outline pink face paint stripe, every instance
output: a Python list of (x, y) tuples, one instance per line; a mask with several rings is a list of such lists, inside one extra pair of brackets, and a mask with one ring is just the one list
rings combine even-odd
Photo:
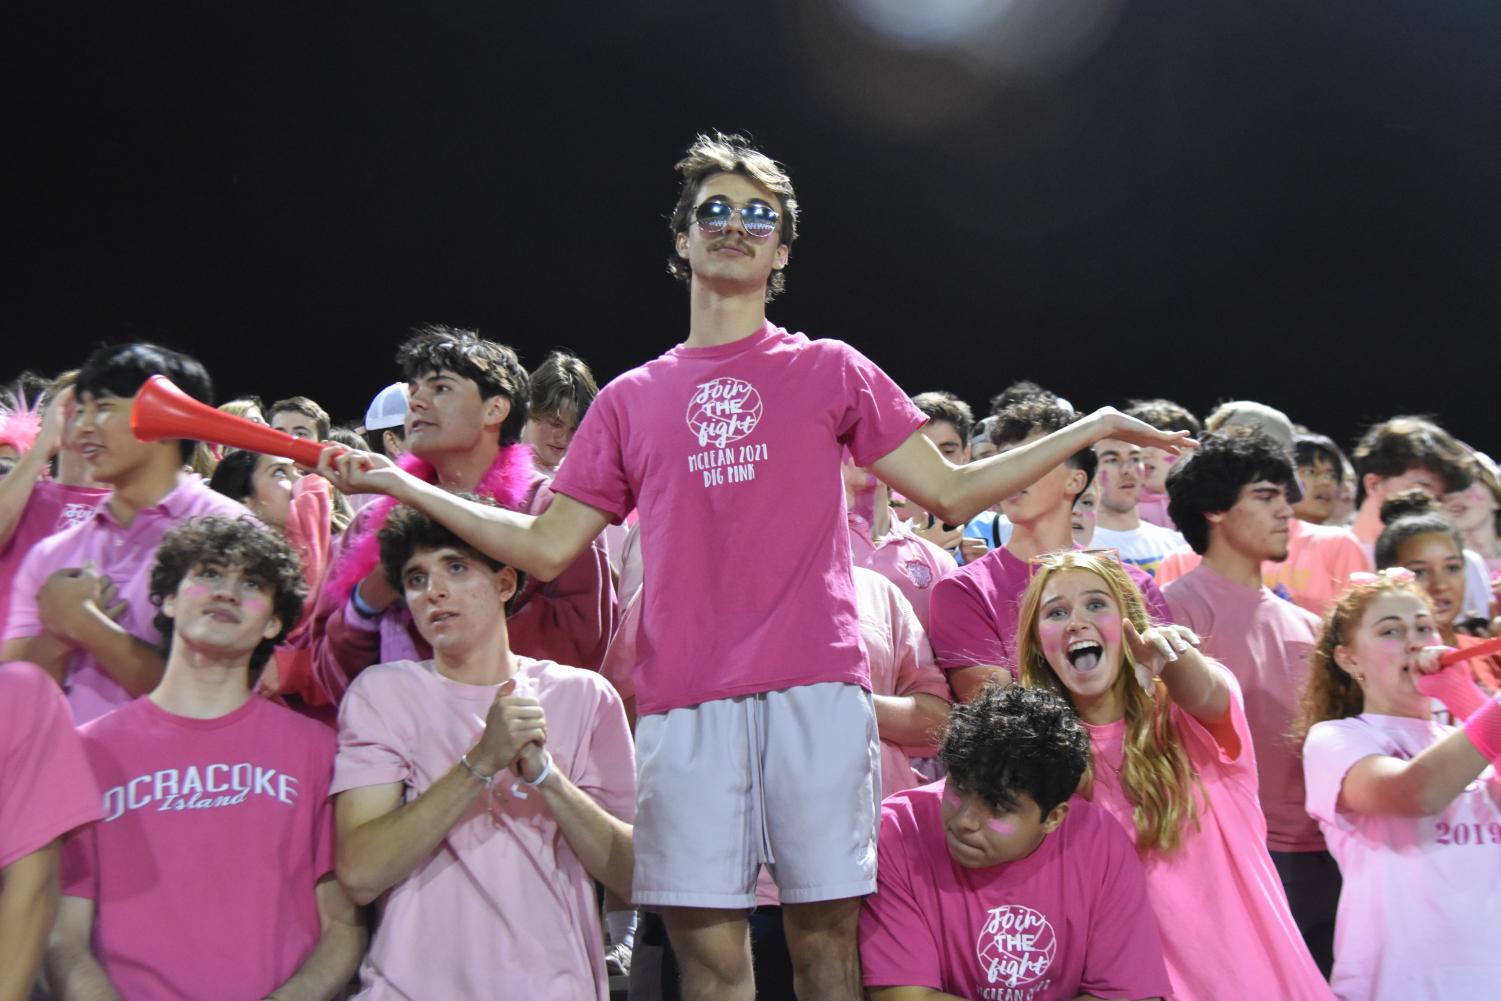
[(1016, 833), (1017, 829), (1016, 824), (997, 818), (991, 818), (986, 821), (986, 826), (995, 833), (1003, 835), (1008, 835)]

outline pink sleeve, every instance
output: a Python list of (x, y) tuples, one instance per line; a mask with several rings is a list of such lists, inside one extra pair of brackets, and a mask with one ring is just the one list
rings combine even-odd
[(1325, 560), (1325, 571), (1330, 580), (1332, 596), (1340, 594), (1348, 584), (1352, 573), (1372, 570), (1372, 563), (1356, 538), (1349, 536), (1340, 538), (1324, 550)]
[(895, 449), (926, 423), (926, 417), (912, 403), (908, 395), (885, 372), (854, 348), (840, 342), (815, 342), (821, 345), (836, 345), (843, 352), (845, 400), (845, 412), (836, 430), (838, 439), (847, 446), (857, 465), (869, 466)]
[[(325, 586), (320, 589), (313, 607), (305, 641), (311, 653), (310, 668), (318, 689), (328, 703), (338, 705), (350, 684), (359, 672), (377, 662), (380, 649), (379, 618), (366, 619), (358, 614), (350, 600), (335, 589)], [(336, 545), (324, 583), (335, 576), (335, 569), (353, 548), (352, 540), (358, 537), (361, 521), (357, 519), (341, 537)]]
[(1191, 550), (1180, 548), (1167, 554), (1158, 565), (1155, 574), (1155, 580), (1158, 585), (1164, 586), (1182, 577), (1195, 568), (1202, 558)]
[(50, 557), (50, 548), (44, 545), (33, 549), (22, 561), (12, 581), (0, 583), (11, 588), (9, 609), (4, 629), (4, 640), (35, 637), (44, 632), (39, 615), (36, 600), (36, 596), (50, 571), (47, 561)]
[(1205, 658), (1211, 671), (1217, 672), (1228, 686), (1230, 693), (1230, 723), (1239, 745), (1239, 753), (1233, 757), (1229, 756), (1216, 738), (1214, 732), (1201, 721), (1176, 705), (1172, 707), (1171, 717), (1196, 769), (1202, 770), (1212, 761), (1226, 771), (1249, 772), (1252, 782), (1256, 777), (1256, 766), (1251, 734), (1245, 714), (1243, 695), (1239, 683), (1231, 672), (1213, 659)]
[(331, 530), (330, 515), (332, 507), (331, 489), (327, 480), (317, 474), (301, 477), (293, 486), (291, 503), (286, 528), (286, 535), (298, 553), (304, 577), (311, 595), (315, 595), (331, 557)]
[[(932, 893), (920, 900), (914, 890), (906, 839), (919, 836), (908, 803), (901, 801), (883, 806), (878, 842), (877, 889), (863, 901), (858, 926), (858, 935), (863, 981), (867, 987), (924, 987), (934, 991), (943, 989), (941, 950), (935, 936), (932, 922), (940, 916), (930, 914)], [(933, 850), (943, 852), (942, 845)]]
[(938, 665), (949, 670), (983, 664), (1009, 667), (1002, 640), (990, 610), (975, 592), (969, 580), (963, 575), (951, 574), (936, 583), (932, 589), (929, 612), (929, 635)]
[(59, 862), (59, 882), (61, 895), (97, 901), (99, 897), (96, 826), (91, 824), (76, 829), (64, 838), (61, 847)]
[(1098, 865), (1099, 889), (1095, 909), (1085, 937), (1086, 952), (1077, 992), (1099, 997), (1118, 998), (1166, 997), (1171, 990), (1164, 963), (1157, 922), (1148, 899), (1144, 869), (1131, 843), (1115, 819), (1103, 815), (1100, 834), (1092, 848)]
[(63, 695), (51, 677), (31, 664), (19, 662), (0, 667), (0, 713), (5, 717), (0, 733), (4, 753), (0, 753), (0, 870), (73, 829), (103, 816), (101, 795)]
[(618, 524), (636, 507), (637, 501), (626, 474), (623, 450), (623, 437), (616, 408), (617, 391), (607, 384), (591, 405), (569, 446), (568, 455), (553, 483), (552, 489), (606, 513)]
[(596, 704), (586, 727), (587, 736), (580, 762), (575, 763), (576, 774), (568, 776), (575, 784), (611, 814), (628, 823), (634, 821), (635, 805), (635, 765), (633, 741), (620, 696), (602, 679), (592, 677), (588, 679), (595, 689)]
[(600, 674), (612, 685), (623, 700), (633, 699), (635, 695), (633, 672), (637, 661), (637, 648), (643, 605), (642, 591), (638, 589), (622, 612), (619, 626), (600, 665)]
[[(588, 669), (598, 669), (618, 622), (617, 596), (602, 537), (596, 537), (572, 564), (551, 581), (533, 587), (530, 583), (519, 606), (510, 615), (507, 622), (512, 649), (525, 656)], [(544, 486), (538, 493), (530, 513), (539, 514), (551, 503), (552, 493)]]
[(1357, 718), (1321, 722), (1310, 729), (1304, 744), (1302, 753), (1306, 793), (1305, 805), (1309, 815), (1320, 822), (1346, 831), (1353, 830), (1355, 825), (1350, 816), (1339, 809), (1338, 805), (1345, 777), (1355, 764), (1367, 757), (1387, 754), (1388, 750), (1378, 733)]
[(936, 664), (927, 635), (910, 604), (894, 585), (888, 589), (891, 604), (892, 646), (894, 660), (894, 695), (930, 694), (949, 702), (952, 696), (946, 677)]
[(411, 776), (412, 768), (402, 742), (393, 731), (387, 714), (367, 697), (371, 686), (367, 684), (354, 684), (340, 703), (338, 745), (329, 796), (355, 788), (406, 782)]

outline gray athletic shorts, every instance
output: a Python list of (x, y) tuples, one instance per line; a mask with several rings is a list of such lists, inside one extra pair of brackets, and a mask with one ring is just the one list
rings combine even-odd
[(646, 907), (687, 907), (738, 910), (755, 906), (754, 886), (760, 864), (765, 864), (775, 880), (783, 903), (795, 904), (862, 896), (875, 890), (880, 789), (878, 736), (871, 695), (854, 684), (829, 682), (715, 701), (640, 718), (636, 729), (637, 785), (633, 902)]

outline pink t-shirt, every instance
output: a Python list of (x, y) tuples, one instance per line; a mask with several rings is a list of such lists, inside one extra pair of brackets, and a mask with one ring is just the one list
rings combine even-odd
[(190, 1001), (206, 998), (257, 999), (266, 997), (299, 969), (321, 937), (315, 883), (333, 870), (333, 822), (328, 790), (336, 739), (327, 727), (253, 695), (238, 709), (212, 720), (170, 714), (146, 696), (79, 728), (103, 797), (104, 819), (68, 837), (63, 852), (62, 893), (95, 901), (93, 953), (122, 997)]
[(1304, 749), (1308, 811), (1317, 817), (1344, 878), (1336, 924), (1332, 985), (1338, 998), (1363, 1001), (1496, 997), (1501, 981), (1501, 952), (1496, 945), (1496, 930), (1501, 924), (1501, 828), (1501, 778), (1489, 767), (1440, 813), (1426, 817), (1370, 816), (1351, 812), (1339, 802), (1345, 776), (1358, 761), (1375, 754), (1409, 760), (1454, 730), (1429, 720), (1368, 714), (1316, 724), (1310, 731)]
[[(1234, 997), (1294, 1001), (1332, 997), (1313, 961), (1290, 912), (1283, 887), (1266, 848), (1266, 824), (1258, 802), (1255, 755), (1239, 686), (1227, 670), (1214, 665), (1231, 687), (1231, 718), (1240, 753), (1233, 758), (1226, 754), (1205, 726), (1175, 705), (1170, 717), (1202, 786), (1198, 831), (1190, 829), (1184, 845), (1170, 857), (1153, 853), (1144, 858), (1148, 895), (1164, 935), (1164, 954), (1175, 1001), (1224, 1001), (1227, 985), (1234, 985)], [(1093, 801), (1114, 815), (1135, 843), (1134, 810), (1121, 784), (1124, 720), (1097, 726), (1087, 724), (1095, 757)]]
[[(945, 577), (935, 586), (930, 606), (930, 636), (939, 665), (948, 671), (982, 664), (1008, 667), (1015, 678), (1016, 638), (1020, 606), (1031, 577), (1031, 566), (1002, 546)], [(1127, 563), (1123, 566), (1143, 595), (1147, 613), (1154, 622), (1173, 622), (1172, 616), (1155, 582), (1146, 571)]]
[(7, 620), (12, 589), (9, 582), (13, 581), (22, 561), (41, 540), (86, 520), (109, 491), (105, 489), (63, 485), (52, 480), (39, 480), (35, 484), (13, 533), (0, 552), (0, 626)]
[(97, 786), (74, 727), (65, 700), (52, 678), (39, 668), (23, 661), (0, 665), (0, 870), (52, 842), (72, 829), (99, 819), (103, 815)]
[(854, 566), (868, 568), (879, 573), (898, 587), (911, 605), (924, 629), (928, 629), (930, 600), (933, 586), (958, 566), (951, 554), (895, 523), (886, 537), (872, 545), (868, 522), (851, 513), (849, 517), (851, 555)]
[(1168, 512), (1169, 494), (1143, 489), (1139, 496), (1137, 507), (1138, 518), (1154, 525), (1176, 531), (1176, 526)]
[[(1350, 530), (1336, 527), (1316, 525), (1293, 518), (1289, 520), (1288, 558), (1282, 562), (1267, 561), (1262, 564), (1263, 583), (1277, 595), (1288, 599), (1321, 618), (1347, 586), (1351, 573), (1373, 569), (1369, 556)], [(1159, 566), (1156, 576), (1159, 584), (1165, 585), (1186, 575), (1199, 565), (1201, 557), (1188, 548), (1182, 548), (1167, 555)]]
[(680, 346), (616, 379), (601, 392), (579, 428), (553, 489), (620, 519), (639, 506), (646, 587), (636, 680), (639, 711), (648, 714), (735, 696), (822, 682), (869, 684), (855, 610), (840, 458), (847, 447), (857, 465), (868, 466), (895, 449), (926, 421), (902, 389), (855, 349), (835, 340), (812, 340), (767, 323), (758, 332), (729, 344), (696, 348)]
[[(362, 999), (517, 997), (537, 1001), (609, 999), (594, 884), (547, 808), (542, 794), (509, 775), (501, 775), (449, 832), (433, 855), (383, 897), (381, 920), (361, 971)], [(474, 744), (499, 686), (467, 685), (445, 677), (428, 661), (379, 664), (357, 675), (341, 703), (339, 749), (332, 792), (399, 782), (409, 803), (445, 775)], [(634, 758), (632, 742), (619, 698), (597, 673), (519, 657), (516, 693), (538, 698), (544, 710), (553, 765), (609, 812), (629, 822), (634, 816)]]
[(1203, 651), (1232, 670), (1244, 694), (1245, 710), (1255, 747), (1261, 803), (1268, 829), (1268, 848), (1273, 851), (1321, 851), (1325, 846), (1317, 824), (1306, 812), (1300, 749), (1288, 735), (1309, 670), (1309, 657), (1320, 635), (1321, 621), (1311, 613), (1279, 597), (1263, 586), (1253, 589), (1239, 586), (1202, 564), (1186, 576), (1162, 587), (1175, 621), (1196, 631), (1203, 641)]
[(1118, 824), (1103, 811), (1076, 797), (1064, 822), (1024, 859), (981, 869), (968, 869), (955, 862), (948, 851), (940, 804), (943, 781), (894, 795), (883, 802), (878, 847), (878, 884), (875, 894), (865, 899), (858, 927), (864, 983), (869, 987), (914, 985), (967, 998), (1002, 998), (1011, 1001), (1054, 1001), (1088, 993), (1097, 997), (1138, 999), (1168, 995), (1168, 984), (1157, 926), (1148, 903), (1142, 866)]
[[(185, 475), (180, 483), (160, 501), (139, 511), (129, 526), (122, 526), (103, 502), (83, 521), (38, 543), (23, 560), (14, 580), (4, 640), (40, 636), (44, 631), (35, 600), (39, 590), (53, 572), (91, 562), (97, 572), (111, 580), (127, 609), (117, 621), (128, 633), (152, 645), (162, 639), (153, 622), (158, 609), (149, 601), (149, 582), (156, 549), (167, 531), (189, 518), (212, 515), (255, 520), (243, 505), (212, 490), (197, 475)], [(81, 725), (133, 699), (86, 651), (76, 649), (70, 658), (65, 686), (75, 722)]]

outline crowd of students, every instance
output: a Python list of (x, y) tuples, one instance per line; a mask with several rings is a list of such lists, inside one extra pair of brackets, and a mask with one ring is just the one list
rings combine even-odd
[(700, 136), (681, 163), (668, 270), (689, 286), (689, 332), (675, 348), (599, 388), (582, 359), (554, 350), (530, 373), (510, 346), (441, 324), (412, 331), (359, 426), (339, 428), (311, 397), (234, 399), (219, 409), (326, 445), (317, 466), (185, 440), (138, 442), (130, 428), (131, 399), (152, 374), (212, 405), (212, 379), (195, 358), (149, 343), (104, 346), (33, 398), (22, 385), (0, 421), (0, 999), (605, 999), (618, 975), (634, 998), (752, 999), (1414, 999), (1488, 995), (1501, 971), (1487, 935), (1501, 912), (1486, 875), (1501, 861), (1501, 657), (1442, 658), (1501, 629), (1501, 486), (1494, 462), (1424, 418), (1400, 416), (1371, 426), (1350, 453), (1262, 403), (1228, 402), (1202, 421), (1167, 399), (1084, 412), (1033, 382), (1009, 386), (982, 421), (949, 392), (910, 393), (848, 344), (791, 333), (766, 319), (797, 235), (798, 203), (785, 170), (735, 137)]

